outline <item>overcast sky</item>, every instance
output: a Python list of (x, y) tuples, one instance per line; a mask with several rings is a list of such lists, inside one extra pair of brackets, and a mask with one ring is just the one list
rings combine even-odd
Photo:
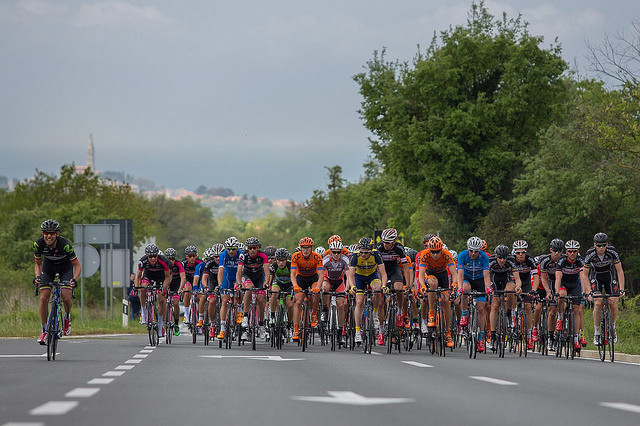
[[(195, 1), (82, 1), (2, 0), (0, 8), (0, 175), (19, 178), (32, 176), (36, 168), (55, 174), (63, 163), (86, 164), (86, 150), (89, 133), (93, 133), (97, 170), (123, 171), (137, 177), (145, 177), (167, 187), (226, 186), (241, 194), (303, 200), (327, 183), (325, 166), (341, 165), (346, 179), (356, 181), (369, 154), (368, 133), (357, 113), (361, 99), (352, 76), (361, 71), (374, 52), (386, 46), (388, 59), (411, 60), (419, 45), (427, 47), (434, 32), (466, 21), (471, 1), (446, 0), (384, 1), (379, 0)], [(633, 0), (504, 1), (487, 1), (490, 12), (497, 16), (522, 14), (533, 34), (545, 36), (545, 45), (559, 37), (566, 60), (586, 68), (587, 42), (598, 45), (605, 35), (631, 29), (631, 20), (640, 18), (640, 2)]]

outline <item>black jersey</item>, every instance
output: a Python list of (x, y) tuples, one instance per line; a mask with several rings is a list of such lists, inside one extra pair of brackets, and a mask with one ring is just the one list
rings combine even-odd
[(403, 247), (399, 242), (395, 242), (393, 246), (389, 251), (384, 248), (384, 243), (380, 243), (376, 246), (376, 250), (380, 253), (387, 273), (389, 275), (401, 264), (407, 263), (406, 255)]
[(291, 282), (290, 274), (291, 266), (291, 261), (287, 260), (284, 268), (279, 268), (277, 262), (271, 264), (269, 270), (270, 270), (270, 274), (272, 278), (272, 283), (277, 284), (275, 285), (282, 284), (290, 284)]
[(560, 259), (557, 266), (556, 271), (562, 271), (562, 282), (565, 283), (571, 283), (569, 284), (579, 283), (580, 272), (581, 272), (584, 266), (583, 259), (579, 254), (574, 262), (570, 262), (566, 254), (564, 254)]
[(53, 266), (58, 267), (68, 265), (74, 260), (78, 258), (77, 257), (71, 244), (68, 240), (62, 237), (58, 236), (55, 241), (52, 247), (48, 246), (42, 237), (33, 243), (33, 248), (35, 259), (43, 259), (43, 267)]
[(542, 255), (539, 259), (540, 271), (542, 273), (546, 273), (551, 284), (555, 282), (555, 274), (558, 262), (554, 261), (550, 253)]
[(181, 279), (180, 274), (185, 271), (184, 270), (182, 263), (179, 261), (174, 261), (172, 267), (169, 261), (172, 278), (171, 284), (180, 284)]
[(238, 265), (242, 265), (243, 269), (242, 274), (247, 277), (253, 281), (257, 279), (265, 279), (263, 266), (268, 263), (269, 265), (268, 258), (264, 252), (259, 251), (255, 257), (251, 257), (249, 253), (242, 253), (239, 260)]
[(620, 259), (618, 253), (608, 245), (602, 257), (599, 256), (595, 247), (591, 247), (587, 252), (584, 259), (584, 268), (592, 270), (596, 273), (607, 273), (612, 272), (616, 264), (620, 263)]
[(212, 286), (211, 283), (214, 282), (217, 286), (217, 280), (219, 268), (219, 265), (217, 261), (212, 259), (205, 263), (203, 271), (203, 275), (206, 274), (208, 275), (208, 280), (207, 282), (209, 287), (212, 288), (216, 285)]
[(491, 281), (494, 282), (500, 281), (501, 282), (507, 282), (512, 279), (512, 275), (515, 269), (516, 269), (515, 260), (510, 256), (507, 257), (503, 266), (500, 265), (496, 256), (492, 255), (490, 258), (489, 268), (491, 276)]
[(193, 283), (194, 276), (196, 268), (201, 262), (202, 264), (202, 260), (198, 258), (196, 258), (194, 263), (192, 264), (189, 263), (188, 259), (183, 260), (182, 263), (186, 277), (186, 282), (191, 283)]
[(151, 264), (147, 255), (145, 255), (138, 261), (138, 270), (145, 274), (150, 274), (154, 276), (164, 276), (165, 271), (169, 271), (169, 260), (162, 255), (158, 256), (157, 260), (155, 264)]

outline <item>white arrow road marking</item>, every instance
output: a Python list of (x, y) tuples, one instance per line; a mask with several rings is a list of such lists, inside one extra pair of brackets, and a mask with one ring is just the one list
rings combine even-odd
[(199, 356), (205, 358), (213, 358), (217, 359), (228, 358), (242, 358), (256, 360), (280, 361), (288, 361), (305, 360), (301, 358), (282, 358), (279, 356), (257, 356), (259, 355), (253, 356), (235, 356), (213, 355), (208, 355), (206, 356)]
[(493, 378), (484, 376), (468, 376), (471, 378), (476, 380), (488, 382), (493, 384), (502, 385), (518, 385), (518, 383)]
[(92, 396), (99, 392), (102, 388), (90, 388), (78, 387), (80, 388), (76, 388), (71, 391), (66, 393), (64, 397), (73, 398), (87, 398)]
[(50, 401), (31, 410), (30, 413), (32, 415), (63, 415), (69, 412), (78, 405), (78, 401)]
[(290, 398), (295, 400), (317, 402), (364, 406), (375, 405), (405, 403), (414, 402), (414, 398), (390, 398), (366, 397), (350, 391), (326, 391), (330, 395), (329, 397), (309, 396), (295, 396)]
[(424, 364), (419, 362), (413, 361), (402, 361), (402, 363), (418, 367), (426, 368), (430, 368), (434, 367), (432, 365)]
[(620, 410), (627, 411), (640, 414), (640, 406), (626, 403), (606, 402), (601, 402), (600, 405), (603, 406)]

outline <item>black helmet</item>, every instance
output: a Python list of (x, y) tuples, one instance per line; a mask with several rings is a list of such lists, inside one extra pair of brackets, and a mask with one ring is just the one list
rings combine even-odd
[(270, 246), (272, 245), (265, 247), (264, 253), (268, 256), (266, 257), (270, 258), (274, 257), (275, 253), (277, 250), (278, 249), (274, 246)]
[(177, 251), (173, 248), (170, 247), (165, 250), (165, 255), (170, 259), (175, 259), (177, 255)]
[(61, 228), (59, 223), (55, 220), (51, 219), (48, 219), (41, 223), (41, 231), (44, 232), (60, 232)]
[(509, 248), (505, 245), (500, 244), (496, 247), (494, 251), (496, 255), (496, 257), (501, 258), (507, 258), (510, 252)]
[(287, 249), (285, 248), (280, 248), (275, 251), (274, 255), (277, 260), (286, 260), (288, 259), (290, 255)]
[(247, 247), (260, 247), (261, 245), (259, 239), (255, 237), (248, 237), (245, 243)]
[(360, 250), (372, 250), (373, 248), (373, 242), (371, 238), (367, 237), (364, 237), (359, 240), (358, 246)]
[(157, 255), (159, 254), (159, 250), (158, 246), (154, 243), (149, 243), (145, 248), (145, 254), (149, 256), (149, 255), (154, 256), (152, 255)]
[(607, 234), (603, 233), (604, 232), (599, 232), (594, 235), (594, 243), (606, 243), (608, 242), (608, 238)]
[(550, 243), (550, 247), (553, 251), (558, 252), (562, 252), (562, 251), (564, 248), (564, 243), (561, 239), (555, 238)]
[(423, 244), (426, 248), (426, 246), (431, 238), (437, 235), (430, 233), (429, 234), (425, 234), (423, 237)]
[(192, 245), (190, 245), (186, 247), (184, 251), (185, 255), (197, 255), (198, 253), (198, 251), (196, 247)]

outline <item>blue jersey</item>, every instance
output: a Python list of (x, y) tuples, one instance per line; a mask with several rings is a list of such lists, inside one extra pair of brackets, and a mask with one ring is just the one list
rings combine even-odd
[(194, 277), (197, 276), (199, 277), (198, 286), (193, 288), (194, 290), (198, 290), (202, 289), (202, 277), (204, 269), (205, 263), (204, 261), (196, 265), (195, 271), (194, 273)]
[(480, 251), (479, 256), (475, 259), (471, 259), (467, 250), (463, 250), (458, 256), (458, 260), (457, 269), (459, 270), (463, 269), (465, 277), (475, 280), (483, 278), (483, 271), (489, 271), (489, 265), (490, 263), (488, 255), (484, 251)]
[(220, 285), (223, 289), (228, 289), (232, 288), (232, 285), (235, 280), (241, 253), (243, 253), (239, 250), (237, 251), (235, 256), (231, 257), (228, 251), (225, 249), (221, 254), (219, 258), (219, 267), (224, 268), (223, 273), (223, 279)]

